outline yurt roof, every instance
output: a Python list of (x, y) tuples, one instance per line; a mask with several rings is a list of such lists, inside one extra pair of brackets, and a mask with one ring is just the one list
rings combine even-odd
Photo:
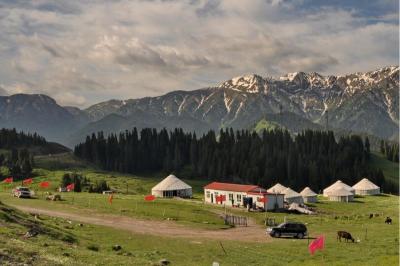
[(380, 189), (380, 187), (379, 187), (366, 178), (364, 178), (352, 187), (357, 190), (373, 190)]
[(335, 189), (334, 189), (328, 192), (327, 191), (328, 196), (350, 196), (354, 194), (352, 193), (348, 190), (343, 187)]
[(284, 193), (282, 192), (288, 188), (284, 186), (279, 183), (276, 184), (267, 190), (267, 192), (272, 193)]
[(353, 192), (354, 190), (353, 188), (348, 185), (344, 183), (340, 180), (336, 181), (335, 183), (328, 187), (324, 189), (324, 193), (327, 193), (333, 190), (336, 190), (340, 188), (343, 188), (349, 191)]
[(312, 190), (308, 187), (304, 188), (300, 193), (302, 196), (306, 197), (310, 197), (317, 196), (317, 194)]
[(282, 193), (285, 195), (284, 198), (294, 198), (301, 197), (301, 195), (295, 191), (290, 188), (286, 188)]
[(191, 186), (190, 186), (175, 176), (174, 175), (170, 175), (168, 176), (155, 186), (151, 189), (157, 191), (165, 191), (178, 190), (191, 189)]

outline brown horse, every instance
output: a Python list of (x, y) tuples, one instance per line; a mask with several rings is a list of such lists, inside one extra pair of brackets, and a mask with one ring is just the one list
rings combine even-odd
[(338, 231), (337, 234), (337, 240), (341, 242), (341, 238), (344, 238), (347, 243), (350, 240), (354, 243), (355, 240), (354, 239), (351, 235), (351, 234), (345, 231)]

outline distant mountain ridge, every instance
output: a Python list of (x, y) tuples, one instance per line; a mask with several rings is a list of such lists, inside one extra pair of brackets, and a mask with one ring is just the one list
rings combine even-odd
[[(222, 83), (218, 86), (190, 91), (174, 91), (161, 96), (124, 100), (112, 100), (96, 104), (83, 110), (72, 107), (61, 107), (52, 99), (43, 95), (22, 95), (0, 96), (0, 124), (30, 131), (34, 130), (50, 139), (71, 145), (83, 140), (86, 135), (101, 130), (108, 133), (121, 131), (135, 127), (175, 128), (180, 127), (186, 130), (195, 131), (200, 134), (212, 129), (217, 130), (221, 128), (231, 127), (236, 129), (247, 128), (264, 118), (281, 119), (279, 123), (293, 131), (311, 127), (325, 129), (328, 122), (328, 128), (357, 132), (362, 132), (387, 139), (397, 139), (399, 120), (399, 66), (391, 66), (368, 72), (336, 76), (324, 76), (317, 73), (306, 73), (302, 72), (290, 73), (278, 78), (264, 77), (254, 74), (237, 77)], [(295, 120), (297, 125), (291, 127)], [(287, 114), (282, 116), (276, 114)]]

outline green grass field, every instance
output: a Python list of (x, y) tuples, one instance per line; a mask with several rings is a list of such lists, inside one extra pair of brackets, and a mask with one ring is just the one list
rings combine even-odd
[(387, 180), (391, 181), (394, 185), (398, 187), (399, 185), (399, 164), (397, 163), (392, 162), (386, 159), (382, 154), (373, 151), (371, 159), (372, 165), (374, 167), (376, 167), (382, 169), (384, 175)]
[[(399, 196), (383, 195), (380, 196), (357, 197), (355, 202), (349, 203), (328, 202), (322, 196), (319, 202), (312, 206), (318, 210), (318, 215), (301, 215), (282, 213), (251, 213), (238, 209), (227, 209), (227, 212), (253, 218), (260, 226), (260, 234), (265, 234), (264, 217), (273, 218), (279, 223), (285, 220), (299, 221), (306, 224), (311, 237), (326, 235), (326, 249), (311, 256), (308, 252), (309, 239), (279, 239), (267, 238), (263, 243), (221, 240), (166, 237), (150, 235), (137, 234), (107, 227), (85, 224), (81, 227), (74, 222), (70, 224), (65, 219), (42, 216), (40, 220), (36, 220), (31, 216), (15, 210), (5, 212), (6, 207), (0, 204), (0, 231), (1, 235), (0, 240), (0, 261), (5, 258), (12, 262), (30, 263), (34, 265), (152, 265), (164, 257), (174, 265), (211, 265), (215, 260), (222, 265), (399, 265)], [(228, 230), (216, 213), (224, 210), (219, 206), (204, 205), (201, 201), (203, 181), (184, 180), (193, 186), (196, 198), (188, 201), (172, 199), (158, 199), (153, 202), (145, 202), (142, 197), (149, 193), (151, 188), (164, 177), (163, 175), (147, 176), (137, 176), (101, 171), (91, 166), (79, 167), (83, 163), (67, 155), (66, 167), (58, 169), (52, 164), (55, 158), (39, 158), (38, 163), (42, 168), (35, 169), (35, 181), (32, 187), (36, 192), (37, 199), (17, 199), (10, 196), (11, 185), (0, 184), (0, 200), (5, 204), (17, 206), (27, 206), (87, 215), (94, 214), (109, 214), (161, 221), (166, 218), (174, 218), (180, 224), (190, 228), (198, 228), (210, 230)], [(49, 190), (57, 189), (62, 175), (67, 171), (77, 171), (94, 181), (103, 179), (118, 191), (111, 206), (107, 201), (107, 195), (83, 193), (61, 193), (65, 201), (57, 202), (45, 201), (41, 190), (36, 187), (41, 180), (49, 180), (52, 185)], [(25, 239), (20, 236), (26, 232), (28, 226), (17, 221), (33, 222), (52, 231), (29, 239)], [(337, 242), (335, 233), (339, 230), (349, 231), (360, 243), (351, 243)], [(393, 225), (383, 224), (387, 215), (393, 218)], [(122, 245), (123, 249), (119, 252), (113, 251), (111, 247), (116, 244)], [(375, 216), (369, 219), (371, 212)], [(20, 218), (13, 219), (14, 215)], [(226, 253), (221, 247), (222, 243)]]

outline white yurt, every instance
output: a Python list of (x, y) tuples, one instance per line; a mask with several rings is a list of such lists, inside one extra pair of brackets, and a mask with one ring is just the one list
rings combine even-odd
[(353, 186), (352, 188), (355, 189), (355, 194), (358, 195), (375, 195), (380, 194), (380, 187), (376, 185), (366, 178), (363, 178), (363, 179)]
[(268, 193), (281, 194), (283, 194), (283, 191), (287, 189), (288, 188), (284, 186), (279, 183), (276, 184), (267, 190)]
[(183, 198), (192, 197), (192, 187), (187, 184), (175, 176), (171, 174), (164, 179), (162, 181), (152, 188), (152, 195), (159, 197), (181, 197)]
[(281, 193), (284, 194), (284, 199), (287, 203), (292, 204), (290, 203), (295, 203), (302, 204), (303, 202), (303, 197), (298, 193), (290, 188), (287, 188)]
[(303, 201), (306, 203), (313, 203), (317, 202), (317, 194), (312, 190), (308, 187), (305, 187), (300, 193), (300, 194), (303, 198)]
[(328, 197), (330, 201), (345, 202), (349, 202), (354, 200), (354, 194), (348, 190), (343, 187), (341, 187), (330, 191), (327, 193), (327, 197)]
[(328, 187), (323, 190), (323, 196), (328, 197), (328, 193), (331, 191), (336, 190), (342, 188), (346, 189), (354, 195), (355, 193), (355, 189), (348, 185), (344, 183), (340, 180), (339, 180), (335, 182), (335, 183)]

